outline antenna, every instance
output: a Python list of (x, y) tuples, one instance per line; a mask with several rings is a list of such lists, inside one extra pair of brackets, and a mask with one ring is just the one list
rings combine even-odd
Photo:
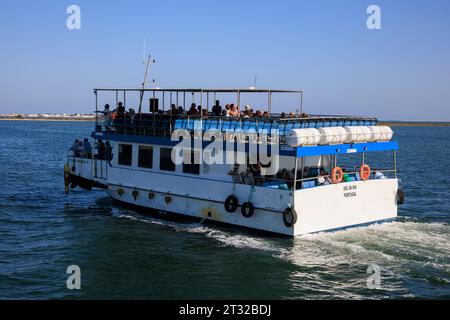
[(144, 39), (143, 52), (143, 64), (145, 64), (146, 56), (146, 39)]
[(253, 86), (248, 89), (254, 90), (255, 88), (256, 90), (256, 85), (257, 75), (255, 74), (253, 85)]

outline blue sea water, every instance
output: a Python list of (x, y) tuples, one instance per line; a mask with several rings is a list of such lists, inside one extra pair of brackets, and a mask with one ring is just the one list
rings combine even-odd
[[(89, 192), (77, 189), (65, 195), (63, 185), (63, 166), (68, 149), (73, 139), (88, 136), (94, 124), (85, 122), (0, 121), (0, 299), (183, 299), (213, 299), (224, 298), (247, 299), (351, 299), (450, 298), (450, 127), (395, 127), (395, 140), (399, 141), (398, 168), (407, 203), (400, 208), (399, 218), (393, 222), (329, 233), (313, 234), (290, 239), (257, 235), (233, 228), (213, 228), (198, 224), (175, 223), (142, 216), (135, 212), (115, 206), (102, 190)], [(78, 265), (81, 269), (81, 291), (67, 290), (68, 265)], [(367, 288), (368, 268), (372, 265), (380, 266), (381, 274), (380, 289)]]

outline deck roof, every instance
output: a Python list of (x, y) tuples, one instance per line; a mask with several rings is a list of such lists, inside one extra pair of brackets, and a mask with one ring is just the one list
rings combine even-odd
[(266, 89), (254, 88), (256, 89), (248, 88), (215, 88), (211, 89), (191, 88), (150, 88), (146, 89), (138, 88), (95, 88), (94, 91), (126, 91), (137, 92), (141, 91), (158, 92), (185, 92), (212, 93), (303, 93), (303, 90), (295, 90), (273, 89)]

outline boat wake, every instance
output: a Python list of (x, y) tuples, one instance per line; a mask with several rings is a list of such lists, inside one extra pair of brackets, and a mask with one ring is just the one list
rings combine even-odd
[[(312, 234), (289, 239), (274, 237), (262, 237), (248, 232), (209, 227), (199, 223), (179, 223), (141, 216), (132, 212), (118, 211), (113, 214), (118, 217), (171, 228), (178, 232), (198, 234), (213, 240), (220, 246), (231, 247), (242, 250), (251, 250), (260, 254), (264, 254), (292, 265), (295, 271), (290, 273), (289, 279), (296, 295), (288, 295), (284, 298), (324, 298), (387, 298), (391, 297), (414, 298), (422, 297), (429, 298), (450, 298), (450, 226), (445, 223), (434, 223), (404, 220), (333, 232)], [(367, 286), (367, 280), (375, 270), (379, 270), (382, 286), (376, 290), (370, 290)], [(436, 286), (442, 287), (436, 291)]]

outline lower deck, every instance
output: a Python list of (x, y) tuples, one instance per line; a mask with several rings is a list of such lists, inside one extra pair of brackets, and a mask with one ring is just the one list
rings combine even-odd
[[(330, 230), (391, 219), (397, 217), (397, 201), (398, 179), (375, 179), (364, 181), (351, 181), (338, 184), (325, 185), (314, 188), (285, 190), (252, 185), (238, 184), (227, 181), (207, 180), (179, 175), (162, 174), (157, 172), (145, 172), (107, 166), (110, 176), (104, 182), (108, 193), (114, 200), (141, 208), (146, 208), (167, 213), (176, 213), (184, 216), (245, 227), (290, 236)], [(92, 177), (93, 160), (85, 160), (75, 163), (75, 170), (72, 175), (100, 183)], [(287, 226), (284, 215), (289, 207), (295, 211), (297, 222)], [(236, 197), (237, 205), (231, 212), (226, 209), (226, 199), (232, 195)], [(248, 217), (244, 215), (243, 208), (247, 203), (252, 203), (252, 214)]]

